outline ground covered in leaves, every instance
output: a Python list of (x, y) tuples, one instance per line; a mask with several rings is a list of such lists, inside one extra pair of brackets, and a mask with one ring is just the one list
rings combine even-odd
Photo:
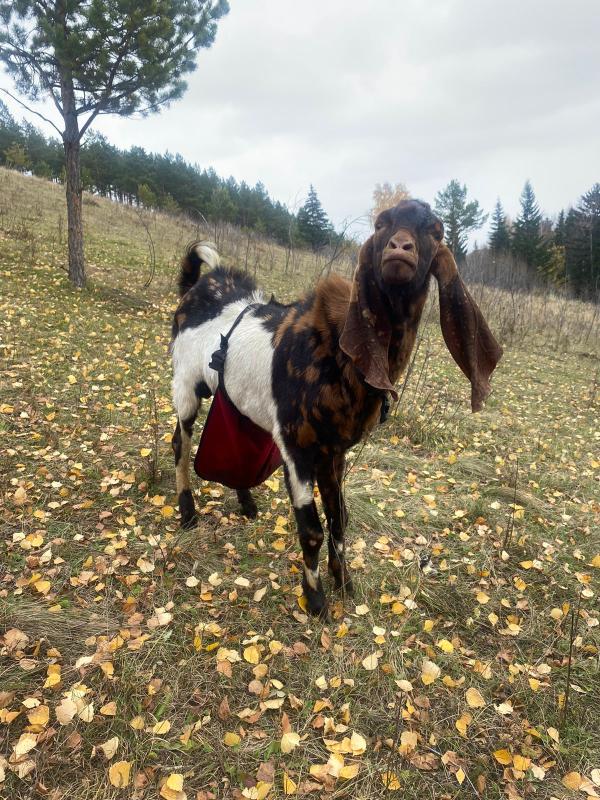
[[(514, 297), (511, 316), (496, 316), (501, 301), (487, 303), (506, 348), (487, 407), (481, 415), (468, 414), (468, 387), (443, 346), (432, 311), (394, 417), (351, 455), (346, 488), (351, 517), (348, 540), (356, 597), (333, 597), (329, 624), (307, 618), (299, 586), (301, 559), (280, 474), (256, 492), (260, 515), (252, 524), (239, 516), (232, 492), (198, 483), (199, 530), (183, 533), (178, 526), (170, 443), (174, 420), (169, 396), (168, 327), (174, 302), (174, 261), (166, 254), (149, 289), (144, 289), (145, 248), (133, 217), (107, 202), (86, 206), (93, 277), (86, 292), (74, 293), (56, 263), (65, 255), (59, 237), (53, 238), (56, 205), (41, 202), (36, 224), (14, 212), (32, 186), (60, 205), (59, 188), (10, 178), (13, 197), (0, 236), (0, 798), (90, 799), (335, 798), (580, 798), (600, 796), (600, 610), (600, 408), (598, 327), (593, 310), (577, 305), (545, 306), (539, 327), (519, 337)], [(274, 266), (258, 275), (263, 286), (285, 298), (314, 279), (307, 271), (288, 276)], [(170, 220), (154, 221), (161, 242), (167, 238)]]

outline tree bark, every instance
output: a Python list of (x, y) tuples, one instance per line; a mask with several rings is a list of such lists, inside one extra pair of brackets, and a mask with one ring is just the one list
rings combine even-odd
[(66, 189), (68, 232), (68, 247), (69, 277), (74, 286), (81, 288), (85, 286), (86, 277), (83, 244), (82, 193), (80, 174), (80, 148), (79, 141), (75, 142), (64, 141), (66, 169)]
[(82, 195), (80, 160), (80, 136), (72, 76), (68, 73), (61, 76), (61, 94), (65, 127), (63, 135), (63, 142), (65, 153), (66, 181), (66, 198), (67, 204), (69, 277), (74, 286), (80, 288), (84, 287), (86, 282), (83, 240)]

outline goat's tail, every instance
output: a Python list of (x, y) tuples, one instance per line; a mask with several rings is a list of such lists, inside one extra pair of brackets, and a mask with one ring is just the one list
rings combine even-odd
[(214, 269), (220, 265), (220, 257), (215, 245), (211, 242), (206, 240), (203, 240), (194, 242), (189, 246), (185, 255), (182, 260), (178, 284), (180, 298), (196, 283), (200, 276), (202, 264), (206, 264), (210, 269)]

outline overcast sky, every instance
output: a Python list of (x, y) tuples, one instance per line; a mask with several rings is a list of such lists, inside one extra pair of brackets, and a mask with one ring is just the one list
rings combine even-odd
[(213, 49), (201, 51), (185, 96), (159, 115), (144, 119), (103, 118), (94, 126), (119, 146), (141, 145), (152, 151), (178, 152), (189, 160), (252, 184), (262, 180), (272, 196), (293, 206), (303, 200), (311, 181), (334, 223), (363, 215), (369, 208), (375, 183), (404, 181), (413, 195), (430, 201), (451, 178), (458, 178), (489, 212), (499, 196), (509, 214), (515, 215), (524, 180), (530, 178), (542, 209), (550, 216), (572, 203), (600, 177), (600, 0), (283, 0), (230, 0), (231, 12), (221, 22)]

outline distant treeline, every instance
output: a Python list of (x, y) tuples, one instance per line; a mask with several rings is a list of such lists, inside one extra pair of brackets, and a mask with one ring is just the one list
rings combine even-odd
[[(81, 151), (83, 189), (121, 202), (174, 213), (182, 212), (194, 219), (229, 223), (258, 232), (290, 248), (309, 247), (316, 251), (324, 247), (337, 254), (352, 241), (343, 234), (336, 234), (312, 186), (302, 207), (295, 213), (284, 204), (271, 198), (261, 182), (252, 187), (231, 177), (224, 179), (213, 170), (190, 164), (179, 155), (147, 153), (141, 146), (122, 150), (110, 144), (102, 135), (87, 137)], [(520, 210), (514, 221), (508, 218), (499, 199), (492, 213), (488, 244), (469, 257), (477, 266), (473, 279), (510, 288), (517, 286), (526, 290), (539, 283), (566, 287), (569, 292), (578, 296), (597, 300), (600, 295), (600, 184), (596, 183), (582, 196), (576, 206), (561, 212), (555, 220), (545, 217), (537, 203), (531, 183), (526, 182), (520, 200)], [(44, 135), (31, 123), (15, 121), (0, 100), (0, 164), (59, 182), (64, 180), (64, 151), (61, 141)], [(435, 198), (434, 207), (444, 222), (447, 240), (460, 263), (466, 260), (468, 235), (482, 226), (488, 217), (476, 200), (467, 199), (467, 187), (453, 179)], [(406, 186), (384, 184), (375, 188), (373, 214), (409, 196)]]
[[(175, 213), (182, 212), (193, 218), (227, 222), (257, 231), (282, 244), (317, 248), (326, 244), (333, 232), (324, 211), (318, 221), (302, 207), (296, 215), (284, 204), (271, 198), (261, 182), (252, 187), (231, 177), (223, 179), (212, 168), (204, 169), (186, 162), (180, 155), (147, 153), (141, 146), (123, 150), (111, 145), (102, 135), (96, 134), (86, 139), (81, 149), (82, 183), (85, 190), (122, 202)], [(58, 182), (64, 181), (64, 152), (62, 143), (57, 139), (45, 136), (34, 126), (27, 122), (17, 123), (0, 101), (0, 164)], [(311, 196), (308, 210), (313, 209), (316, 196), (311, 186)], [(320, 230), (313, 230), (316, 223)]]

